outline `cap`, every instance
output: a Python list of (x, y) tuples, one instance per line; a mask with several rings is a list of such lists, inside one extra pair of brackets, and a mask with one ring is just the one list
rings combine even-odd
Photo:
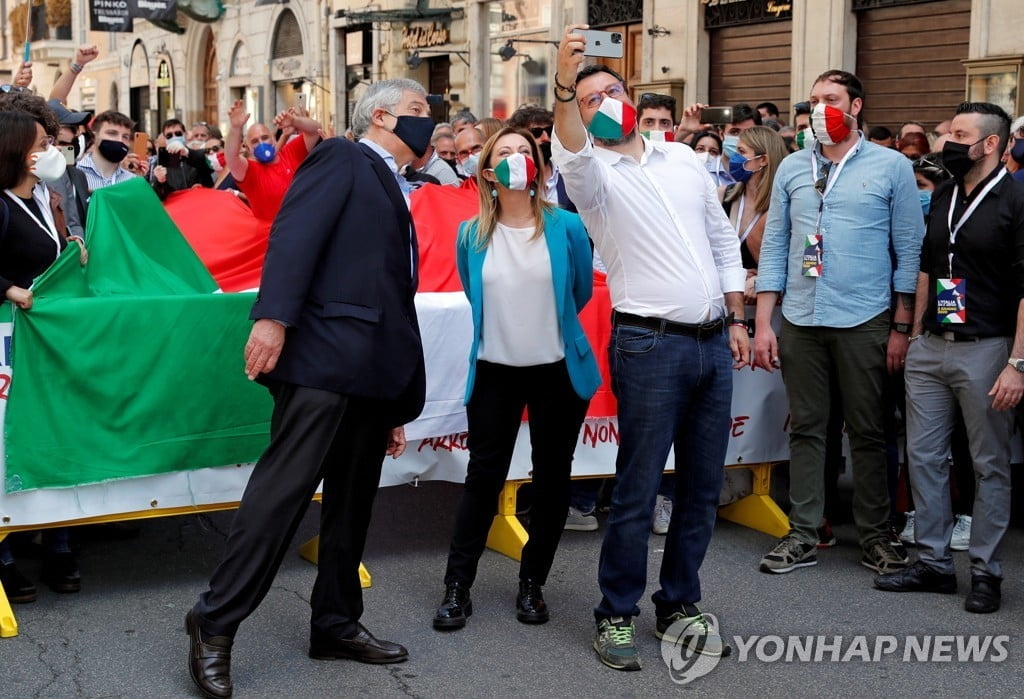
[(68, 109), (57, 99), (52, 99), (47, 102), (49, 107), (53, 110), (60, 124), (72, 126), (86, 123), (92, 118), (92, 114), (88, 112), (73, 112)]

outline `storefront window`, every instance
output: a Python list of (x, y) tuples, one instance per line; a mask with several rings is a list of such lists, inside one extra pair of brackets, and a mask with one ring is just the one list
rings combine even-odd
[(1022, 78), (1021, 68), (1024, 63), (1024, 57), (1020, 56), (980, 59), (965, 61), (968, 83), (968, 100), (990, 102), (1001, 106), (1012, 116), (1020, 112), (1020, 86)]
[(550, 85), (548, 79), (548, 66), (554, 54), (547, 31), (551, 21), (551, 0), (503, 0), (490, 4), (489, 33), (491, 44), (490, 115), (504, 120), (520, 105), (528, 103), (550, 107)]

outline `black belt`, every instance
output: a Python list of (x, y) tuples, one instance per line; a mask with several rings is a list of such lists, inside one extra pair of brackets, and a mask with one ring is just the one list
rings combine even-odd
[(612, 324), (633, 326), (652, 330), (665, 334), (689, 336), (701, 339), (720, 334), (726, 329), (730, 316), (724, 316), (716, 320), (698, 324), (683, 323), (613, 311), (612, 318)]

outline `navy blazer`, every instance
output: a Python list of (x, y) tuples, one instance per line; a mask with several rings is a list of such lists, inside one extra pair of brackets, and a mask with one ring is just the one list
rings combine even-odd
[(383, 401), (392, 427), (413, 421), (423, 408), (425, 389), (424, 358), (415, 307), (417, 253), (409, 211), (396, 179), (381, 157), (366, 146), (333, 137), (313, 149), (296, 172), (272, 227), (259, 291), (250, 318), (278, 320), (287, 326), (286, 340), (277, 366), (263, 378)]
[[(559, 209), (553, 209), (544, 216), (544, 237), (549, 251), (557, 315), (562, 336), (567, 369), (575, 392), (583, 399), (590, 400), (602, 381), (592, 349), (577, 315), (592, 297), (593, 281), (592, 252), (587, 233), (578, 215)], [(487, 249), (477, 249), (474, 241), (477, 228), (476, 219), (461, 223), (457, 244), (457, 265), (464, 290), (471, 304), (474, 327), (474, 336), (469, 359), (470, 363), (465, 400), (468, 404), (474, 387), (477, 354), (482, 331), (483, 296), (482, 271)]]

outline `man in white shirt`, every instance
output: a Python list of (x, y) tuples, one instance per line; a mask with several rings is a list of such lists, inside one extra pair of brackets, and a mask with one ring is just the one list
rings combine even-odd
[(657, 491), (671, 447), (675, 447), (676, 503), (665, 542), (659, 589), (654, 595), (657, 635), (688, 646), (691, 652), (713, 655), (722, 654), (723, 645), (712, 616), (700, 613), (699, 571), (713, 530), (729, 434), (733, 369), (748, 365), (750, 341), (742, 318), (744, 277), (737, 238), (719, 203), (714, 183), (691, 149), (671, 142), (654, 143), (637, 135), (636, 113), (622, 77), (602, 65), (589, 66), (578, 73), (586, 40), (571, 25), (560, 45), (555, 87), (555, 136), (551, 155), (606, 267), (614, 314), (610, 356), (613, 389), (618, 400), (620, 444), (616, 465), (617, 479), (599, 564), (599, 584), (604, 596), (595, 611), (598, 633), (593, 645), (603, 663), (619, 670), (640, 670), (633, 621), (646, 583), (648, 534)]

